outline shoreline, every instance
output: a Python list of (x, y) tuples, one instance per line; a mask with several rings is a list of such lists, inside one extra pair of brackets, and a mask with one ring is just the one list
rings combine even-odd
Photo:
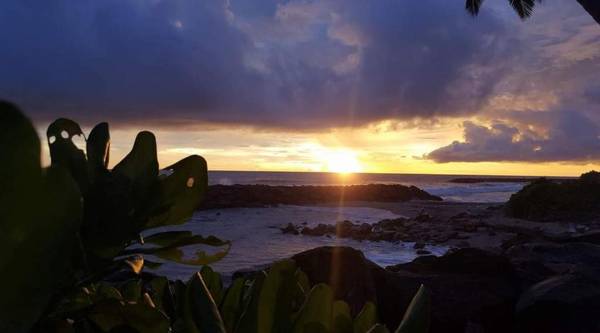
[[(569, 242), (578, 238), (584, 238), (596, 233), (600, 233), (600, 221), (575, 221), (568, 223), (562, 221), (548, 222), (540, 222), (508, 217), (504, 215), (503, 209), (504, 203), (451, 202), (447, 201), (437, 202), (417, 200), (393, 203), (387, 202), (348, 202), (344, 203), (346, 207), (366, 207), (386, 210), (394, 214), (408, 218), (408, 224), (423, 230), (411, 234), (412, 238), (407, 241), (456, 248), (473, 247), (499, 253), (516, 244), (534, 241), (563, 242)], [(396, 229), (405, 231), (406, 226), (402, 225)], [(325, 207), (337, 207), (332, 204), (319, 205)]]

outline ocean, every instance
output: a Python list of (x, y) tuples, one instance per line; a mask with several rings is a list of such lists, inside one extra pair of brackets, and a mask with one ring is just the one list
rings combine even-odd
[[(414, 185), (434, 195), (441, 196), (445, 201), (466, 202), (475, 202), (498, 203), (507, 201), (511, 195), (521, 189), (525, 183), (516, 181), (524, 177), (497, 176), (445, 175), (402, 174), (361, 173), (351, 174), (342, 174), (318, 172), (273, 172), (225, 171), (209, 171), (209, 184), (220, 184), (224, 185), (241, 184), (257, 184), (290, 186), (301, 185), (353, 185), (376, 184), (391, 184)], [(460, 178), (486, 179), (491, 177), (503, 179), (507, 182), (500, 182), (456, 183), (448, 182), (453, 179)]]
[[(232, 246), (228, 255), (222, 260), (212, 265), (215, 270), (223, 274), (225, 281), (229, 280), (235, 271), (259, 269), (277, 260), (288, 258), (297, 253), (320, 246), (335, 245), (350, 246), (361, 250), (367, 258), (382, 266), (408, 262), (414, 259), (417, 255), (412, 243), (400, 243), (360, 241), (324, 237), (298, 236), (284, 234), (278, 229), (290, 223), (313, 226), (320, 223), (333, 224), (344, 219), (360, 223), (375, 223), (383, 219), (396, 218), (401, 216), (386, 210), (366, 207), (278, 206), (280, 207), (219, 209), (198, 211), (186, 224), (163, 228), (159, 230), (188, 230), (205, 236), (212, 235), (232, 241)], [(208, 183), (229, 185), (235, 184), (298, 185), (338, 185), (369, 184), (373, 183), (415, 185), (448, 201), (467, 202), (505, 202), (511, 194), (519, 190), (525, 183), (515, 182), (516, 178), (507, 177), (505, 182), (487, 182), (463, 184), (448, 182), (455, 178), (484, 178), (484, 176), (420, 175), (398, 174), (355, 174), (343, 175), (327, 173), (210, 171)], [(156, 271), (173, 279), (187, 280), (199, 268), (195, 266), (181, 265), (167, 262)], [(437, 256), (449, 250), (443, 246), (428, 245), (424, 248)], [(189, 246), (183, 250), (187, 257), (199, 250), (210, 252), (215, 250), (198, 246)], [(157, 258), (150, 258), (156, 261), (162, 261)], [(152, 234), (155, 229), (145, 234)]]

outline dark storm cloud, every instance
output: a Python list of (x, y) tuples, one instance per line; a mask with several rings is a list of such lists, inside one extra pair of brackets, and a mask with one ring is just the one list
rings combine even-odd
[(446, 0), (429, 0), (414, 2), (385, 0), (375, 1), (262, 2), (209, 0), (143, 1), (122, 0), (92, 1), (11, 1), (0, 4), (0, 96), (21, 104), (39, 121), (65, 115), (86, 122), (107, 119), (124, 123), (190, 124), (208, 122), (305, 129), (364, 124), (383, 119), (443, 116), (474, 113), (490, 94), (497, 76), (505, 71), (507, 55), (519, 48), (519, 43), (502, 38), (505, 34), (503, 22), (489, 11), (476, 20), (466, 15), (461, 5)]
[[(591, 162), (600, 160), (600, 127), (583, 114), (576, 112), (560, 111), (562, 112), (550, 112), (551, 121), (549, 126), (542, 134), (501, 123), (495, 123), (488, 127), (468, 122), (464, 122), (464, 142), (456, 141), (449, 145), (430, 152), (426, 157), (437, 162), (471, 162), (494, 161), (546, 162), (555, 161), (568, 161)], [(541, 118), (548, 118), (547, 114)]]

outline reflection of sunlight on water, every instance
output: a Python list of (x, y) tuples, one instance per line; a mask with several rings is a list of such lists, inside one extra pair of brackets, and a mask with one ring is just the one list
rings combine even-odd
[[(189, 223), (179, 226), (160, 228), (164, 230), (190, 230), (194, 233), (206, 236), (211, 235), (233, 241), (230, 253), (221, 261), (210, 266), (227, 276), (238, 270), (259, 268), (279, 259), (287, 258), (299, 252), (321, 246), (349, 246), (362, 250), (366, 257), (382, 266), (395, 264), (412, 260), (416, 255), (411, 243), (371, 242), (337, 238), (285, 235), (277, 228), (290, 223), (314, 226), (320, 223), (332, 224), (340, 220), (348, 220), (361, 223), (374, 223), (387, 218), (394, 218), (399, 216), (385, 210), (361, 207), (345, 207), (341, 204), (337, 207), (285, 206), (269, 208), (243, 208), (203, 211), (197, 212)], [(199, 267), (167, 263), (158, 270), (172, 278), (188, 279)], [(442, 254), (446, 248), (438, 247), (426, 248), (434, 254)], [(186, 256), (200, 248), (197, 246), (191, 246), (185, 249)], [(206, 248), (211, 253), (215, 250)]]

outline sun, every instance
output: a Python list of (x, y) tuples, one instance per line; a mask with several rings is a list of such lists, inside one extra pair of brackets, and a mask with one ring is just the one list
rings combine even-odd
[(330, 152), (326, 158), (327, 171), (336, 173), (345, 174), (361, 172), (362, 171), (362, 167), (355, 153), (351, 151), (344, 150), (340, 151), (334, 151)]

